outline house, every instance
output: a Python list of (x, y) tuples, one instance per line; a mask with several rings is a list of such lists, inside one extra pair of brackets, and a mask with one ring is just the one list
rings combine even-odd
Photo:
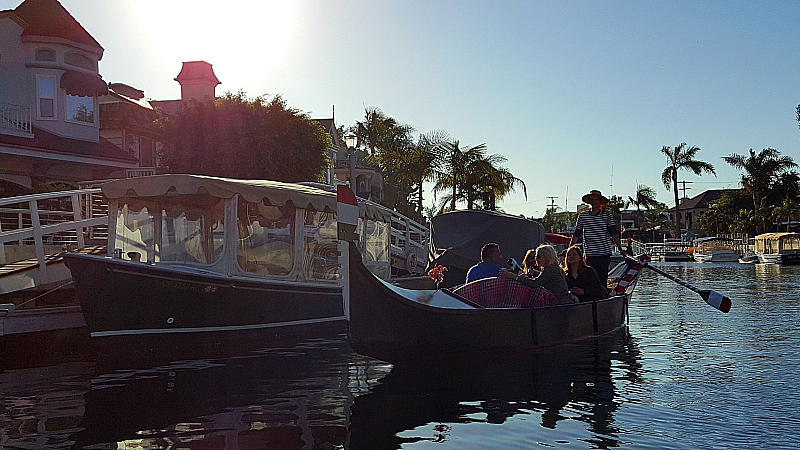
[[(681, 218), (682, 229), (687, 230), (695, 230), (699, 229), (698, 218), (708, 210), (710, 206), (720, 199), (723, 194), (735, 192), (738, 190), (728, 189), (721, 189), (719, 190), (708, 190), (691, 198), (684, 198), (679, 201)], [(669, 219), (674, 222), (674, 215), (675, 213), (674, 208), (669, 213)]]
[(314, 119), (331, 135), (328, 150), (328, 155), (334, 166), (325, 174), (327, 182), (332, 183), (331, 175), (337, 180), (350, 183), (351, 173), (355, 176), (355, 182), (350, 184), (357, 196), (379, 203), (383, 198), (383, 176), (381, 170), (361, 160), (366, 152), (351, 149), (346, 141), (349, 137), (340, 136), (335, 124), (335, 119)]
[(212, 64), (204, 61), (191, 61), (189, 62), (183, 62), (181, 70), (175, 80), (181, 85), (181, 98), (177, 100), (151, 100), (150, 103), (153, 107), (157, 107), (167, 114), (177, 114), (185, 102), (192, 100), (216, 99), (215, 89), (217, 85), (221, 84), (214, 73)]
[(99, 98), (100, 136), (120, 148), (138, 161), (140, 165), (138, 172), (134, 174), (132, 169), (127, 169), (125, 173), (115, 173), (110, 175), (122, 177), (128, 175), (151, 175), (156, 173), (158, 141), (152, 126), (157, 114), (154, 108), (145, 97), (143, 91), (122, 83), (110, 83), (107, 94)]
[(100, 136), (99, 99), (109, 93), (108, 86), (98, 72), (98, 61), (102, 59), (104, 49), (57, 0), (25, 0), (16, 9), (0, 11), (0, 130), (0, 197), (50, 190), (56, 187), (76, 186), (78, 181), (105, 178), (111, 173), (140, 167), (140, 161), (134, 156)]

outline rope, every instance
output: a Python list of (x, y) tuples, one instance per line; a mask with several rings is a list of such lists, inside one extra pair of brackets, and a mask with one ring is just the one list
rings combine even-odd
[(32, 298), (16, 306), (15, 309), (17, 309), (25, 305), (26, 304), (36, 300), (57, 290), (70, 284), (74, 282), (75, 281), (71, 280), (57, 287), (39, 295)]

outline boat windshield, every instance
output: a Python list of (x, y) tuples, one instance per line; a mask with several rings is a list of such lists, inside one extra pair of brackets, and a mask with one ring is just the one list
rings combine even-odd
[(780, 250), (782, 252), (787, 251), (792, 252), (796, 251), (800, 251), (800, 237), (796, 237), (792, 236), (793, 237), (786, 237), (781, 239)]
[(224, 200), (207, 195), (166, 196), (155, 199), (124, 199), (118, 210), (116, 225), (116, 237), (115, 248), (122, 249), (124, 255), (131, 259), (139, 258), (150, 262), (188, 262), (206, 264), (211, 264), (221, 256), (224, 239)]
[(290, 202), (283, 206), (275, 206), (262, 203), (252, 203), (239, 198), (238, 217), (239, 244), (237, 250), (237, 263), (244, 271), (266, 275), (288, 275), (292, 270), (294, 263), (294, 253), (295, 243), (294, 234), (296, 215), (296, 208)]

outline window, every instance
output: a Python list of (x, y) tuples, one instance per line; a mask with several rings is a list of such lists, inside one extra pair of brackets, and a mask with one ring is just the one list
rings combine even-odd
[[(210, 264), (218, 260), (222, 253), (224, 241), (223, 223), (224, 207), (224, 200), (201, 194), (164, 198), (160, 202), (138, 199), (128, 199), (118, 210), (115, 248), (123, 249), (123, 254), (127, 256), (129, 252), (139, 253), (142, 261), (168, 262), (182, 262)], [(160, 220), (161, 235), (157, 237), (155, 223)]]
[(37, 86), (37, 117), (40, 119), (55, 119), (56, 84), (56, 80), (55, 77), (43, 76), (37, 76), (36, 80)]
[(125, 140), (127, 141), (125, 146), (129, 154), (138, 160), (140, 156), (140, 139), (138, 135), (132, 134), (126, 134)]
[(94, 104), (94, 97), (86, 97), (70, 95), (66, 95), (66, 116), (67, 120), (93, 124), (95, 123)]
[(96, 70), (96, 66), (94, 62), (89, 58), (81, 54), (77, 53), (68, 53), (64, 55), (64, 62), (67, 64), (91, 70)]
[(56, 60), (54, 51), (50, 49), (37, 49), (35, 57), (36, 61), (54, 61)]
[(310, 279), (319, 279), (336, 280), (338, 276), (338, 248), (337, 225), (335, 213), (326, 211), (320, 212), (306, 209), (305, 213), (304, 234), (305, 238), (303, 267), (306, 277)]
[(238, 216), (239, 244), (237, 252), (238, 265), (245, 271), (264, 275), (288, 275), (292, 270), (294, 263), (294, 233), (296, 217), (295, 208), (289, 204), (285, 206), (275, 206), (262, 203), (250, 203), (240, 198)]

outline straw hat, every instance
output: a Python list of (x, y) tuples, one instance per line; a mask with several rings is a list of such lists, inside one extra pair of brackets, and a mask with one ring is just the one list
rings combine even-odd
[(606, 204), (610, 201), (604, 196), (603, 196), (599, 190), (591, 190), (589, 194), (587, 194), (582, 197), (582, 201), (587, 204), (591, 198), (599, 198), (601, 204)]

